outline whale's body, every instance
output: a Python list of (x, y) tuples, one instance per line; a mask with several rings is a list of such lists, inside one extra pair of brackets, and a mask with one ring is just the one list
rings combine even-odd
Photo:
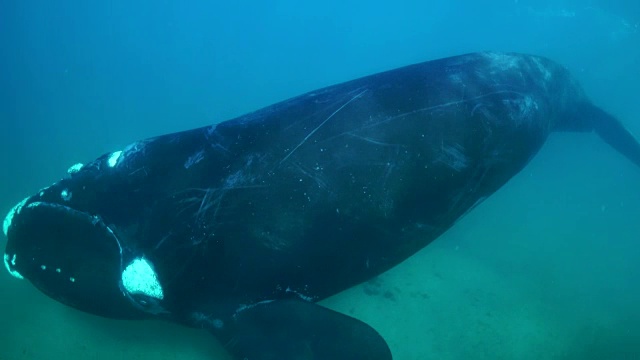
[(220, 124), (143, 140), (73, 170), (70, 176), (20, 203), (5, 220), (6, 247), (5, 264), (13, 275), (25, 278), (53, 298), (87, 312), (118, 318), (158, 317), (197, 327), (204, 327), (220, 338), (236, 359), (391, 359), (386, 343), (372, 328), (357, 320), (313, 303), (388, 270), (434, 240), (467, 212), (506, 183), (526, 165), (553, 131), (593, 131), (639, 166), (640, 146), (618, 121), (592, 104), (565, 68), (544, 58), (518, 54), (476, 53), (416, 64), (314, 91)]

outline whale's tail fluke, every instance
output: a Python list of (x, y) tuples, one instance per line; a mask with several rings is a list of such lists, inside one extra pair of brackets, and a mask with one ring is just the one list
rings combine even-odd
[(637, 139), (618, 119), (596, 106), (590, 103), (584, 103), (579, 114), (582, 118), (581, 120), (600, 136), (603, 140), (639, 167), (640, 167), (640, 144)]

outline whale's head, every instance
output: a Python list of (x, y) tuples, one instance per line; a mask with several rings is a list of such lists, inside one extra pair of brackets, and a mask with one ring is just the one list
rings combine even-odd
[(141, 234), (149, 233), (148, 213), (153, 184), (148, 182), (148, 172), (143, 157), (139, 157), (138, 168), (117, 167), (124, 153), (119, 151), (105, 155), (86, 165), (76, 165), (69, 169), (69, 176), (18, 203), (6, 216), (3, 227), (7, 242), (4, 254), (4, 263), (9, 273), (15, 277), (28, 280), (41, 291), (56, 300), (83, 311), (106, 317), (132, 319), (165, 312), (163, 307), (164, 292), (152, 256), (145, 254)]

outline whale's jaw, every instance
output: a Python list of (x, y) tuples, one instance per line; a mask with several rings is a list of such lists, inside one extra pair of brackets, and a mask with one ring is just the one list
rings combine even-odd
[(109, 226), (104, 223), (100, 217), (61, 204), (26, 200), (22, 202), (7, 218), (7, 242), (4, 256), (6, 269), (15, 277), (25, 278), (49, 297), (83, 311), (106, 317), (125, 318), (139, 318), (138, 311), (130, 306), (130, 301), (121, 290), (121, 282), (123, 250), (117, 237)]

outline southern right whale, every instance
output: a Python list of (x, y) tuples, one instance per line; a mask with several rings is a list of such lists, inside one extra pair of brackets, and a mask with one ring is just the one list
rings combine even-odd
[(552, 131), (592, 131), (640, 167), (640, 145), (618, 120), (592, 104), (567, 69), (545, 58), (521, 54), (488, 52), (469, 54), (412, 65), (317, 90), (216, 125), (146, 139), (69, 170), (70, 176), (28, 197), (10, 211), (3, 225), (8, 240), (3, 260), (11, 275), (27, 279), (50, 297), (82, 311), (113, 318), (160, 318), (208, 330), (219, 338), (235, 359), (323, 360), (392, 359), (386, 343), (376, 331), (360, 321), (314, 303), (382, 273), (427, 245), (526, 166)]

